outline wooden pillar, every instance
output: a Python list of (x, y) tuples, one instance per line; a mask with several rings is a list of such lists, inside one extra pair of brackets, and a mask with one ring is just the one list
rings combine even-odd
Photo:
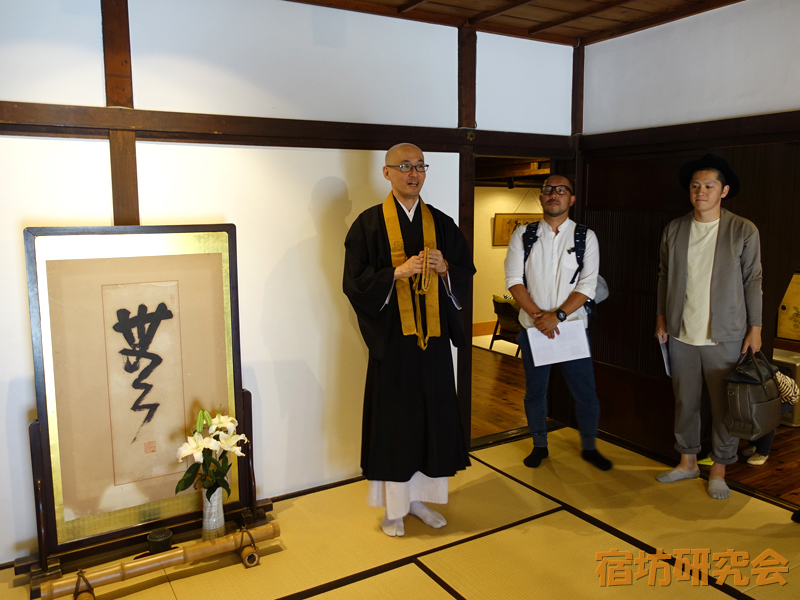
[[(474, 250), (474, 199), (475, 177), (475, 158), (474, 147), (470, 144), (475, 140), (476, 114), (476, 73), (477, 35), (475, 30), (467, 25), (458, 29), (458, 127), (466, 130), (464, 144), (459, 149), (459, 226), (470, 247)], [(468, 450), (471, 437), (472, 346), (469, 342), (465, 347), (458, 349), (457, 372), (457, 389), (464, 430), (464, 439)], [(472, 283), (470, 283), (468, 297), (462, 300), (462, 321), (467, 338), (471, 337), (473, 308)]]
[(476, 71), (477, 37), (475, 29), (467, 26), (463, 26), (458, 29), (458, 124), (459, 128), (475, 129), (476, 125)]
[[(107, 106), (134, 109), (133, 101), (128, 4), (127, 0), (101, 0), (106, 96)], [(114, 225), (139, 225), (138, 191), (136, 157), (135, 132), (131, 130), (109, 130), (110, 154)]]
[[(470, 144), (460, 147), (459, 184), (459, 226), (470, 247), (474, 252), (474, 205), (475, 171), (474, 148)], [(468, 450), (471, 437), (471, 399), (472, 377), (472, 343), (467, 343), (465, 347), (459, 348), (457, 366), (457, 386), (459, 402), (464, 428), (464, 437)], [(462, 300), (462, 321), (467, 338), (471, 339), (472, 331), (473, 299), (473, 287), (470, 281), (468, 296)]]

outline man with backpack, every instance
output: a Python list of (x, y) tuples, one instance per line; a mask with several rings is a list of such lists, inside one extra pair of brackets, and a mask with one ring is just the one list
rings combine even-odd
[[(526, 329), (535, 328), (551, 339), (560, 333), (558, 327), (561, 322), (579, 320), (588, 328), (588, 313), (597, 285), (599, 265), (599, 248), (595, 233), (569, 219), (569, 208), (576, 202), (572, 183), (565, 177), (553, 174), (544, 183), (540, 197), (544, 216), (540, 222), (517, 228), (511, 237), (505, 262), (506, 285), (520, 307), (520, 322), (523, 327), (518, 339), (526, 375), (525, 409), (534, 447), (530, 455), (524, 459), (524, 465), (535, 468), (548, 456), (547, 441), (547, 389), (551, 365), (535, 365)], [(599, 401), (596, 394), (592, 357), (560, 362), (560, 367), (575, 403), (582, 448), (582, 458), (601, 470), (610, 470), (613, 464), (597, 451), (595, 442), (599, 418)]]

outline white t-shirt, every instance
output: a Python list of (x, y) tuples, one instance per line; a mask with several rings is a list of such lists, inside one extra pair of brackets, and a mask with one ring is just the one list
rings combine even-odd
[(690, 231), (687, 259), (687, 286), (680, 334), (677, 340), (695, 346), (716, 345), (711, 339), (710, 328), (710, 288), (720, 219), (710, 222), (699, 222), (693, 219)]

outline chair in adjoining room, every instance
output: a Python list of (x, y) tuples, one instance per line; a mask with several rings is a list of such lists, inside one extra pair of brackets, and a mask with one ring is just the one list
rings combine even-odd
[[(491, 350), (493, 345), (496, 340), (503, 340), (512, 343), (517, 344), (516, 338), (521, 329), (518, 317), (520, 308), (513, 299), (508, 299), (495, 295), (493, 298), (494, 311), (497, 316), (497, 320), (493, 334), (490, 342), (489, 349)], [(515, 356), (519, 356), (520, 349), (518, 344)]]

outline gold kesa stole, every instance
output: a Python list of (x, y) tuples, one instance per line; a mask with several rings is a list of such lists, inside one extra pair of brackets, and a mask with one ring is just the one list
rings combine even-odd
[[(415, 296), (416, 319), (411, 301), (411, 287), (408, 278), (398, 279), (395, 283), (401, 320), (403, 335), (416, 335), (418, 345), (422, 350), (426, 350), (429, 337), (439, 337), (441, 333), (439, 314), (438, 287), (438, 275), (430, 270), (428, 263), (428, 249), (436, 249), (436, 234), (432, 213), (420, 197), (419, 204), (422, 218), (424, 245), (426, 249), (424, 256), (423, 273), (413, 276)], [(403, 265), (407, 260), (395, 200), (391, 192), (383, 204), (383, 213), (387, 229), (391, 252), (392, 266), (396, 268)], [(419, 295), (425, 295), (425, 303), (427, 332), (423, 334)]]

